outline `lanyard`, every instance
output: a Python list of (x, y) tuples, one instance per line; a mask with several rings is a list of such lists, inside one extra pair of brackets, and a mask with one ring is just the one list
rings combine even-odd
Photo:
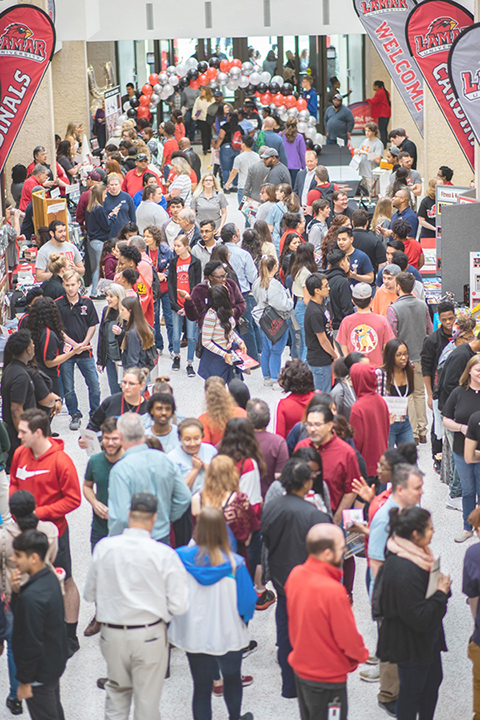
[[(134, 410), (132, 405), (132, 408), (126, 411), (131, 412), (138, 413), (139, 410), (142, 403), (142, 399)], [(125, 400), (124, 396), (122, 393), (121, 408), (121, 413), (119, 414), (123, 415), (124, 414), (124, 410)], [(127, 406), (129, 406), (129, 404), (127, 401)]]
[(393, 382), (398, 394), (398, 396), (403, 397), (408, 397), (409, 387), (408, 378), (406, 381), (406, 391), (404, 395), (401, 395), (399, 388), (395, 379), (396, 378), (393, 378)]

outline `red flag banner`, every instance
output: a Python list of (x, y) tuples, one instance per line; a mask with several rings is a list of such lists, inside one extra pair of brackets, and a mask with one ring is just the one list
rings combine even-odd
[(55, 28), (48, 14), (33, 5), (26, 4), (12, 6), (0, 14), (0, 172), (2, 171), (11, 149), (53, 55), (55, 44)]
[(406, 28), (406, 37), (410, 52), (416, 61), (428, 85), (472, 168), (474, 164), (474, 135), (470, 124), (453, 92), (448, 71), (448, 56), (452, 44), (464, 29), (472, 25), (473, 17), (471, 13), (452, 0), (424, 0), (412, 10), (407, 19)]
[(372, 121), (373, 119), (371, 115), (371, 105), (365, 101), (359, 101), (348, 106), (352, 113), (355, 121), (354, 130), (364, 130), (366, 123)]
[(448, 60), (449, 74), (453, 91), (474, 132), (476, 138), (480, 143), (480, 78), (478, 52), (480, 45), (480, 23), (476, 23), (468, 28), (458, 36), (451, 47)]

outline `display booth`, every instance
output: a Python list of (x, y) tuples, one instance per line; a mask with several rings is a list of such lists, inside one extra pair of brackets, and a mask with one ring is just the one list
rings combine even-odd
[(66, 240), (69, 241), (68, 232), (68, 221), (67, 204), (66, 199), (61, 197), (49, 198), (45, 198), (45, 190), (40, 190), (32, 194), (32, 198), (33, 216), (35, 232), (37, 232), (39, 227), (48, 226), (53, 220), (58, 220), (64, 223), (67, 229), (67, 235)]

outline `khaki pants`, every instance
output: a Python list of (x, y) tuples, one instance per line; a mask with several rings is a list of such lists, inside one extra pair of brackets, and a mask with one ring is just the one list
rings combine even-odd
[(468, 648), (468, 656), (473, 664), (473, 705), (474, 715), (473, 720), (480, 720), (480, 648), (474, 641), (470, 641)]
[(397, 699), (399, 691), (399, 682), (397, 665), (387, 662), (380, 662), (380, 690), (377, 696), (378, 701), (383, 703), (390, 702), (395, 702)]
[(106, 695), (105, 720), (128, 720), (132, 699), (134, 703), (134, 720), (160, 720), (159, 704), (168, 661), (167, 629), (163, 621), (153, 626), (135, 629), (122, 629), (110, 628), (103, 624), (101, 631), (100, 648), (107, 663), (108, 679), (105, 687)]
[(424, 386), (420, 360), (413, 363), (414, 367), (414, 392), (409, 398), (408, 407), (409, 417), (413, 432), (415, 438), (426, 435), (427, 431), (427, 425), (426, 408)]

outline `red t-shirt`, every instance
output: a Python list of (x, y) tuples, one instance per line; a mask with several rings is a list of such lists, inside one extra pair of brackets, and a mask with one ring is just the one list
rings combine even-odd
[(174, 151), (178, 151), (179, 149), (177, 140), (174, 138), (166, 140), (163, 147), (163, 165), (167, 165), (171, 164), (171, 156)]
[(123, 181), (122, 186), (122, 190), (128, 193), (132, 197), (139, 191), (143, 191), (143, 177), (146, 172), (154, 174), (157, 177), (158, 185), (161, 185), (161, 181), (157, 173), (153, 172), (148, 166), (147, 169), (140, 175), (137, 174), (137, 170), (138, 169), (134, 168), (127, 173)]
[(409, 264), (416, 268), (418, 271), (419, 267), (418, 266), (420, 257), (423, 251), (420, 243), (415, 240), (411, 238), (407, 238), (403, 241), (405, 246), (405, 252), (407, 255), (409, 260)]
[(181, 139), (185, 137), (185, 126), (183, 122), (181, 123), (176, 123), (175, 126), (175, 130), (174, 137), (177, 142)]
[(372, 312), (368, 313), (355, 313), (344, 318), (341, 322), (336, 340), (342, 345), (346, 345), (348, 353), (356, 351), (366, 355), (369, 360), (371, 365), (376, 368), (383, 365), (383, 349), (386, 342), (394, 337), (393, 333), (385, 317)]
[(191, 257), (190, 254), (187, 260), (183, 260), (178, 256), (176, 261), (177, 275), (177, 302), (180, 307), (184, 307), (184, 298), (179, 295), (178, 291), (183, 290), (190, 294), (189, 273), (189, 269), (191, 261)]
[(305, 410), (312, 397), (316, 394), (313, 391), (302, 395), (292, 393), (279, 401), (277, 408), (276, 433), (285, 439), (291, 430), (298, 422), (302, 421)]

